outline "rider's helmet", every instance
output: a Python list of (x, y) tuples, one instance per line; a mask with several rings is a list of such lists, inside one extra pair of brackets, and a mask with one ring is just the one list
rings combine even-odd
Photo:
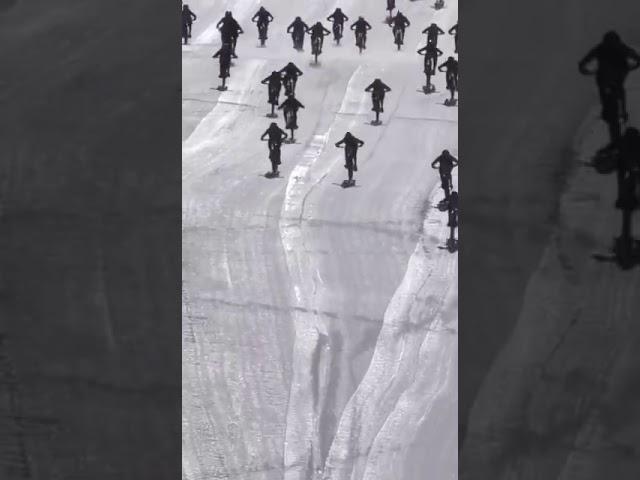
[(317, 26), (320, 26), (321, 28), (322, 24), (319, 20), (318, 23), (317, 21), (315, 25)]
[(615, 45), (620, 44), (621, 40), (618, 34), (614, 31), (610, 31), (606, 32), (603, 38), (603, 43), (609, 45)]
[(302, 20), (300, 16), (298, 16), (295, 18), (295, 22), (301, 22)]
[(232, 12), (230, 11), (226, 11), (225, 13), (225, 17), (227, 18), (231, 18), (232, 16)]
[(279, 72), (277, 71), (272, 71), (272, 74), (270, 75), (275, 76), (280, 76)]
[(260, 11), (262, 12), (266, 10), (265, 9), (264, 6), (261, 6), (259, 10)]
[(345, 139), (349, 139), (353, 138), (353, 134), (352, 136), (351, 132), (347, 132), (345, 135)]
[(358, 19), (360, 21), (364, 21), (364, 17), (363, 16), (359, 16)]
[(449, 56), (447, 61), (449, 62), (454, 61), (455, 61), (454, 57), (453, 56)]
[(188, 10), (189, 8), (188, 4), (183, 4), (183, 10)]
[(341, 8), (339, 7), (336, 8), (336, 13), (342, 13)]
[(276, 122), (272, 122), (269, 127), (269, 129), (277, 129), (278, 127)]
[(442, 151), (442, 155), (445, 156), (449, 156), (450, 154), (450, 152), (446, 149)]

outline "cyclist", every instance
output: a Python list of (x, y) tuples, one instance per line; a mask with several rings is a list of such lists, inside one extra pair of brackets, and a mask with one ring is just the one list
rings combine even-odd
[(183, 4), (182, 13), (183, 35), (185, 45), (187, 42), (187, 38), (191, 38), (192, 26), (193, 21), (197, 20), (197, 16), (192, 12), (187, 4)]
[(297, 118), (297, 113), (300, 108), (306, 108), (295, 98), (294, 94), (287, 96), (287, 99), (277, 108), (283, 110), (286, 125), (285, 128), (291, 131), (291, 137), (293, 141), (293, 131), (298, 129)]
[(431, 164), (431, 168), (438, 169), (441, 181), (441, 186), (445, 194), (445, 201), (449, 201), (450, 193), (452, 185), (452, 178), (451, 174), (453, 169), (458, 165), (458, 160), (451, 155), (449, 151), (445, 149)]
[(280, 156), (282, 141), (288, 138), (288, 134), (283, 130), (273, 121), (265, 132), (261, 135), (261, 140), (265, 140), (268, 135), (269, 158), (272, 165), (272, 175), (278, 175), (278, 167), (281, 163)]
[(333, 30), (334, 39), (338, 44), (343, 35), (344, 22), (350, 19), (344, 14), (340, 8), (336, 8), (336, 9), (331, 15), (327, 17), (327, 21), (332, 22), (333, 26), (332, 30)]
[(361, 15), (356, 22), (351, 25), (350, 29), (355, 31), (356, 41), (356, 46), (360, 48), (359, 42), (359, 38), (361, 38), (362, 44), (362, 48), (366, 50), (367, 31), (373, 28)]
[(279, 71), (279, 73), (283, 74), (283, 84), (285, 88), (285, 96), (294, 95), (298, 78), (304, 74), (293, 62), (289, 62), (288, 64)]
[(387, 0), (387, 10), (389, 13), (388, 17), (388, 21), (391, 22), (393, 15), (393, 11), (396, 7), (395, 0)]
[(279, 97), (282, 85), (282, 75), (277, 71), (273, 71), (270, 75), (261, 81), (261, 84), (268, 85), (268, 102), (272, 107), (272, 116), (274, 113), (274, 109), (279, 103)]
[[(634, 50), (623, 43), (617, 33), (609, 30), (604, 36), (602, 42), (591, 50), (579, 63), (579, 69), (581, 73), (586, 75), (595, 73), (599, 94), (602, 106), (602, 118), (609, 124), (612, 143), (618, 140), (621, 136), (619, 118), (627, 119), (626, 104), (626, 97), (624, 89), (624, 83), (629, 72), (640, 67), (640, 55)], [(587, 67), (592, 61), (597, 61), (597, 68), (594, 72)]]
[(445, 33), (436, 23), (432, 23), (431, 25), (421, 32), (427, 34), (427, 43), (429, 44), (431, 43), (435, 46), (437, 46), (438, 36)]
[(458, 23), (457, 23), (447, 31), (449, 34), (454, 35), (454, 40), (455, 48), (454, 53), (458, 53)]
[(454, 58), (450, 56), (445, 62), (438, 67), (438, 71), (442, 72), (446, 67), (446, 87), (451, 93), (450, 101), (453, 102), (454, 100), (455, 91), (457, 90), (458, 80), (458, 62)]
[(299, 50), (303, 50), (304, 39), (304, 35), (309, 29), (308, 25), (298, 16), (292, 23), (288, 26), (286, 31), (292, 35), (294, 49)]
[(448, 222), (447, 224), (450, 228), (449, 246), (452, 247), (455, 245), (455, 230), (458, 226), (459, 206), (459, 195), (457, 191), (452, 191), (448, 203), (447, 207), (448, 215)]
[(232, 57), (237, 58), (235, 51), (238, 36), (244, 32), (238, 23), (233, 17), (231, 12), (227, 11), (222, 19), (221, 19), (216, 26), (221, 33), (222, 44), (230, 44), (231, 46)]
[(267, 34), (268, 24), (274, 20), (274, 18), (262, 5), (257, 13), (253, 16), (251, 20), (257, 24), (259, 34), (259, 38), (263, 45), (267, 38)]
[(429, 77), (435, 74), (436, 71), (437, 57), (443, 55), (443, 52), (435, 46), (435, 44), (431, 43), (422, 48), (417, 51), (418, 54), (425, 56), (425, 60), (424, 71)]
[(390, 92), (392, 90), (377, 77), (369, 86), (365, 88), (365, 92), (372, 92), (372, 100), (373, 106), (372, 111), (379, 113), (383, 112), (384, 99), (386, 92)]
[(410, 26), (410, 23), (406, 16), (404, 16), (399, 10), (394, 18), (392, 18), (391, 23), (394, 38), (397, 38), (398, 33), (400, 36), (399, 40), (396, 40), (398, 47), (403, 44), (405, 31), (406, 27)]
[(310, 34), (311, 38), (312, 46), (317, 41), (319, 42), (318, 49), (318, 54), (322, 53), (322, 51), (324, 36), (332, 34), (331, 32), (322, 25), (320, 21), (319, 21), (311, 27), (305, 31)]
[(211, 58), (219, 58), (219, 76), (222, 80), (222, 86), (218, 89), (226, 89), (226, 79), (230, 77), (230, 70), (232, 54), (232, 49), (230, 44), (223, 44), (219, 50)]
[(345, 167), (348, 171), (348, 180), (351, 185), (353, 182), (353, 172), (358, 170), (357, 167), (357, 154), (358, 148), (363, 146), (364, 142), (354, 136), (348, 131), (343, 138), (334, 145), (339, 148), (344, 144), (345, 152)]

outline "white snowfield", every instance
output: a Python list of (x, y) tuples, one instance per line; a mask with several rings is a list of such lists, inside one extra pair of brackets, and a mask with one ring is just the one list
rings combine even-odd
[[(193, 28), (193, 44), (183, 47), (183, 479), (320, 480), (447, 480), (457, 478), (457, 254), (446, 250), (447, 214), (435, 208), (442, 195), (438, 176), (429, 164), (445, 148), (457, 155), (457, 107), (445, 107), (444, 73), (434, 77), (437, 92), (426, 97), (420, 90), (424, 83), (423, 58), (415, 52), (427, 42), (421, 31), (433, 21), (446, 31), (457, 22), (457, 2), (448, 0), (446, 8), (437, 12), (426, 2), (396, 2), (412, 23), (399, 53), (385, 20), (385, 1), (197, 1), (187, 2), (198, 17)], [(296, 96), (306, 108), (299, 110), (296, 143), (282, 146), (281, 178), (264, 178), (270, 167), (266, 142), (258, 140), (269, 124), (266, 86), (259, 82), (292, 60), (304, 73), (297, 83)], [(340, 47), (327, 36), (318, 66), (312, 64), (308, 35), (303, 53), (294, 51), (286, 28), (298, 14), (309, 25), (319, 20), (330, 29), (326, 18), (338, 5), (349, 17)], [(221, 44), (214, 24), (230, 9), (245, 31), (239, 40), (227, 92), (218, 93), (218, 61), (210, 58)], [(358, 152), (357, 186), (344, 190), (340, 185), (345, 178), (344, 151), (333, 146), (348, 130), (366, 143)], [(372, 126), (371, 98), (363, 89), (378, 77), (393, 89), (386, 96), (381, 126)], [(274, 15), (266, 48), (258, 48), (257, 29), (249, 20), (262, 4)], [(359, 55), (349, 25), (361, 15), (372, 25), (365, 52)], [(453, 55), (453, 36), (444, 34), (437, 44), (446, 56)], [(275, 121), (284, 128), (281, 111)]]

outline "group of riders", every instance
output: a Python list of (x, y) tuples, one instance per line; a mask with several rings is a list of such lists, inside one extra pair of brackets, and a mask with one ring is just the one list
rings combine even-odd
[(579, 71), (585, 75), (595, 75), (601, 106), (601, 117), (608, 127), (609, 133), (609, 143), (599, 153), (601, 158), (611, 158), (614, 162), (608, 162), (616, 172), (618, 192), (615, 206), (623, 212), (622, 232), (616, 243), (616, 252), (620, 261), (636, 263), (640, 260), (640, 252), (634, 251), (633, 240), (631, 234), (631, 214), (638, 206), (638, 187), (640, 183), (640, 132), (636, 127), (627, 127), (628, 115), (624, 83), (628, 74), (632, 71), (640, 68), (640, 54), (624, 43), (616, 32), (610, 30), (604, 36), (601, 42), (588, 52), (578, 65)]
[[(281, 146), (284, 141), (294, 142), (294, 132), (297, 128), (297, 111), (305, 106), (295, 97), (297, 79), (304, 74), (293, 62), (289, 62), (283, 69), (274, 71), (260, 83), (268, 86), (268, 102), (271, 106), (270, 117), (276, 117), (275, 110), (284, 110), (285, 129), (280, 128), (274, 121), (260, 138), (268, 141), (269, 157), (272, 167), (269, 176), (277, 176), (281, 158)], [(332, 30), (327, 30), (320, 21), (310, 27), (298, 16), (285, 30), (291, 35), (295, 50), (303, 50), (305, 34), (310, 34), (313, 55), (317, 56), (322, 53), (324, 37), (332, 34), (335, 42), (339, 45), (343, 35), (345, 22), (350, 19), (339, 7), (326, 20), (332, 23)], [(446, 33), (434, 23), (423, 31), (427, 36), (427, 45), (417, 52), (425, 57), (425, 71), (428, 88), (435, 70), (446, 72), (446, 84), (451, 93), (451, 103), (457, 89), (458, 61), (451, 57), (437, 67), (437, 59), (443, 52), (437, 48), (438, 36)], [(221, 33), (222, 47), (212, 56), (219, 59), (220, 65), (221, 90), (226, 89), (226, 80), (230, 75), (232, 59), (237, 58), (236, 51), (237, 38), (245, 32), (229, 10), (216, 26)], [(453, 232), (457, 224), (458, 193), (452, 190), (451, 172), (458, 162), (446, 149), (431, 165), (439, 170), (449, 215), (449, 225)], [(354, 185), (353, 173), (357, 171), (357, 151), (365, 143), (349, 132), (335, 145), (345, 149), (345, 166), (349, 177), (342, 186)], [(388, 22), (392, 30), (394, 41), (400, 49), (404, 42), (405, 31), (411, 24), (408, 18), (399, 11), (394, 16), (395, 0), (387, 0)], [(379, 124), (379, 114), (384, 112), (384, 95), (392, 89), (378, 78), (364, 89), (372, 95), (372, 110), (377, 114), (373, 124)], [(263, 47), (267, 39), (268, 26), (274, 19), (273, 15), (261, 6), (251, 20), (257, 24), (259, 44)], [(366, 49), (367, 33), (373, 27), (361, 16), (349, 26), (355, 35), (355, 43), (360, 52)], [(192, 23), (196, 20), (196, 16), (185, 3), (182, 9), (182, 38), (186, 45), (191, 35)], [(454, 36), (456, 54), (458, 47), (458, 24), (449, 29), (448, 33)], [(280, 104), (280, 96), (283, 86), (286, 99)]]

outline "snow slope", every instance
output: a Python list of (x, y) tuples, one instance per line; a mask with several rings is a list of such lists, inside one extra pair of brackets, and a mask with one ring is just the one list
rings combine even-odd
[[(443, 75), (435, 77), (439, 93), (426, 97), (418, 91), (423, 82), (421, 58), (414, 52), (425, 41), (420, 32), (432, 20), (447, 28), (456, 22), (457, 2), (437, 13), (424, 2), (400, 4), (412, 23), (402, 52), (396, 52), (389, 28), (383, 23), (385, 7), (364, 1), (342, 2), (340, 6), (353, 20), (362, 14), (372, 25), (366, 52), (359, 56), (349, 33), (339, 48), (327, 37), (319, 66), (312, 66), (309, 52), (295, 53), (284, 30), (295, 15), (286, 1), (264, 4), (277, 19), (271, 26), (266, 49), (257, 48), (255, 27), (248, 20), (262, 2), (189, 2), (196, 14), (193, 44), (183, 48), (183, 478), (310, 479), (424, 479), (425, 469), (438, 478), (457, 478), (457, 440), (456, 369), (457, 347), (457, 255), (441, 248), (448, 234), (446, 215), (431, 207), (440, 194), (436, 173), (427, 164), (445, 147), (457, 153), (457, 108), (444, 107)], [(269, 167), (265, 144), (257, 140), (268, 125), (266, 90), (258, 81), (293, 60), (303, 71), (296, 94), (306, 108), (300, 112), (296, 144), (283, 146), (282, 178), (267, 180), (262, 175)], [(220, 40), (211, 27), (230, 8), (247, 33), (240, 38), (228, 91), (221, 94), (210, 88), (217, 85), (217, 63), (210, 59)], [(355, 188), (343, 190), (343, 151), (332, 146), (348, 130), (363, 140)], [(387, 97), (382, 127), (371, 127), (370, 97), (362, 89), (378, 76), (394, 90)], [(338, 4), (308, 0), (295, 4), (306, 23), (324, 19)], [(451, 36), (440, 39), (445, 53), (454, 51)]]

